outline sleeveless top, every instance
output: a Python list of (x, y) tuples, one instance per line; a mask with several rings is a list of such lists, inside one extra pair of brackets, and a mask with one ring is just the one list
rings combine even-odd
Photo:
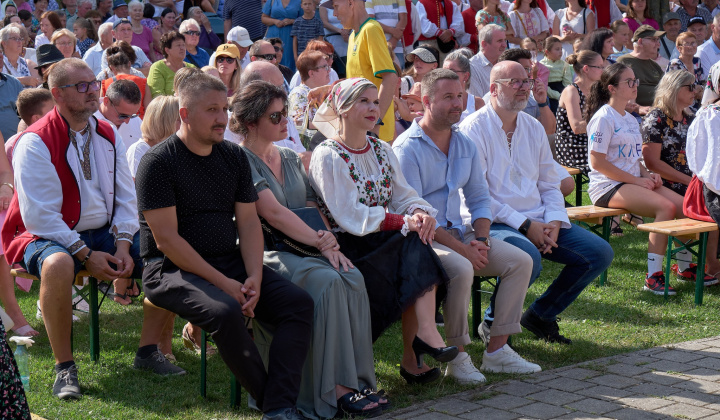
[[(557, 161), (562, 165), (579, 169), (585, 174), (589, 173), (588, 158), (588, 138), (586, 133), (580, 134), (575, 134), (572, 129), (567, 116), (567, 109), (563, 107), (558, 107), (556, 115), (556, 147)], [(583, 93), (576, 83), (571, 83), (577, 90), (580, 97), (580, 109), (584, 112), (586, 99)]]

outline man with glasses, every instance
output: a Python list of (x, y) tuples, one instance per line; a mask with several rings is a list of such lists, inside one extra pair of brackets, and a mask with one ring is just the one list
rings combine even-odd
[[(279, 69), (280, 61), (273, 45), (269, 42), (265, 40), (258, 40), (253, 43), (249, 50), (250, 58), (250, 62), (263, 61), (271, 63)], [(283, 89), (289, 94), (290, 90), (288, 82), (283, 75)]]
[(104, 120), (115, 126), (126, 149), (142, 137), (141, 128), (142, 121), (137, 114), (141, 104), (142, 95), (139, 88), (133, 81), (125, 79), (122, 79), (112, 82), (106, 92), (105, 97), (100, 98), (99, 110), (95, 113), (95, 117), (100, 120)]
[[(119, 278), (140, 278), (143, 265), (139, 257), (139, 242), (136, 198), (134, 186), (125, 157), (125, 148), (113, 126), (92, 116), (98, 108), (100, 84), (88, 66), (80, 59), (68, 58), (54, 65), (49, 75), (48, 83), (56, 105), (47, 115), (31, 125), (17, 141), (13, 156), (16, 193), (10, 205), (2, 236), (6, 259), (11, 264), (20, 263), (31, 274), (40, 278), (40, 306), (55, 359), (56, 378), (52, 393), (62, 400), (82, 397), (71, 347), (72, 301), (70, 288), (76, 273), (85, 268), (99, 280), (111, 282)], [(134, 362), (136, 368), (150, 369), (158, 374), (182, 374), (186, 372), (167, 361), (157, 349), (156, 341), (147, 336), (152, 332), (160, 331), (170, 314), (156, 307), (144, 306), (144, 322), (139, 349)]]
[[(476, 143), (480, 156), (480, 165), (484, 168), (490, 196), (493, 219), (490, 228), (490, 236), (493, 242), (504, 241), (524, 250), (534, 260), (530, 284), (540, 275), (542, 258), (566, 265), (542, 295), (532, 303), (522, 316), (521, 325), (540, 338), (550, 342), (570, 344), (571, 340), (560, 334), (557, 316), (568, 307), (595, 278), (610, 265), (613, 257), (612, 248), (602, 238), (569, 222), (560, 187), (560, 177), (550, 149), (547, 137), (538, 121), (522, 111), (526, 106), (534, 83), (521, 64), (504, 60), (493, 67), (490, 77), (490, 103), (461, 122), (459, 129)], [(491, 299), (490, 314), (495, 312), (495, 300)]]
[(656, 31), (651, 25), (641, 25), (635, 32), (632, 38), (634, 48), (633, 51), (618, 58), (617, 62), (622, 63), (631, 68), (638, 79), (640, 79), (640, 84), (638, 90), (636, 103), (640, 105), (639, 114), (646, 115), (652, 105), (655, 95), (655, 89), (664, 74), (663, 69), (654, 61), (658, 54), (659, 42), (659, 38), (666, 33), (662, 31)]

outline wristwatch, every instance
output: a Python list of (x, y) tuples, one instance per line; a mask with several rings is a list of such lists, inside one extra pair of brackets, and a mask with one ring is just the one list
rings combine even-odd
[(547, 97), (546, 100), (544, 103), (538, 103), (538, 107), (545, 107), (549, 106), (549, 100)]
[(518, 229), (519, 232), (525, 236), (527, 236), (528, 230), (531, 224), (531, 221), (528, 217)]
[(485, 245), (489, 248), (491, 247), (491, 243), (489, 238), (487, 237), (476, 237), (476, 241), (485, 243)]

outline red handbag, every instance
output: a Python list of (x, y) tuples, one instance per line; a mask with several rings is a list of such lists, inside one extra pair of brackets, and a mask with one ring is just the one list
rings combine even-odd
[(683, 212), (687, 217), (698, 220), (710, 222), (715, 222), (709, 214), (705, 202), (703, 190), (703, 183), (695, 176), (693, 176), (684, 197), (683, 204)]

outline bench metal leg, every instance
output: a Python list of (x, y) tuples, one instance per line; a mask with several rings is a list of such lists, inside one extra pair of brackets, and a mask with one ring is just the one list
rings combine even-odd
[(700, 305), (702, 304), (704, 289), (705, 266), (706, 252), (707, 242), (709, 233), (707, 232), (700, 233), (699, 246), (699, 253), (698, 257), (696, 281), (695, 294), (695, 304)]
[(475, 339), (479, 338), (478, 328), (480, 324), (482, 317), (481, 293), (480, 290), (482, 281), (480, 276), (474, 276), (473, 281), (471, 293), (472, 303), (472, 335)]
[[(666, 301), (668, 298), (669, 279), (671, 271), (671, 265), (673, 253), (673, 248), (674, 236), (668, 236), (668, 240), (667, 247), (665, 262), (665, 269), (666, 279), (664, 287), (664, 297)], [(651, 275), (654, 273), (649, 273), (647, 274)]]
[[(602, 237), (605, 241), (609, 243), (611, 233), (611, 229), (612, 217), (603, 217), (602, 233)], [(608, 272), (607, 268), (600, 274), (600, 286), (604, 286), (607, 280)]]
[(200, 394), (204, 399), (206, 396), (206, 375), (207, 377), (206, 354), (207, 334), (205, 330), (202, 330), (201, 339), (201, 362), (200, 385)]
[(236, 379), (234, 375), (231, 374), (231, 394), (230, 403), (231, 407), (235, 408), (240, 406), (242, 401), (242, 390), (241, 386)]
[(99, 312), (98, 297), (98, 280), (93, 277), (89, 277), (89, 286), (90, 290), (89, 297), (89, 307), (90, 341), (90, 357), (92, 362), (98, 362), (100, 350), (99, 337), (99, 317), (98, 310)]
[(574, 176), (575, 180), (575, 205), (578, 207), (582, 205), (582, 191), (583, 179), (583, 175), (584, 174), (580, 173)]

